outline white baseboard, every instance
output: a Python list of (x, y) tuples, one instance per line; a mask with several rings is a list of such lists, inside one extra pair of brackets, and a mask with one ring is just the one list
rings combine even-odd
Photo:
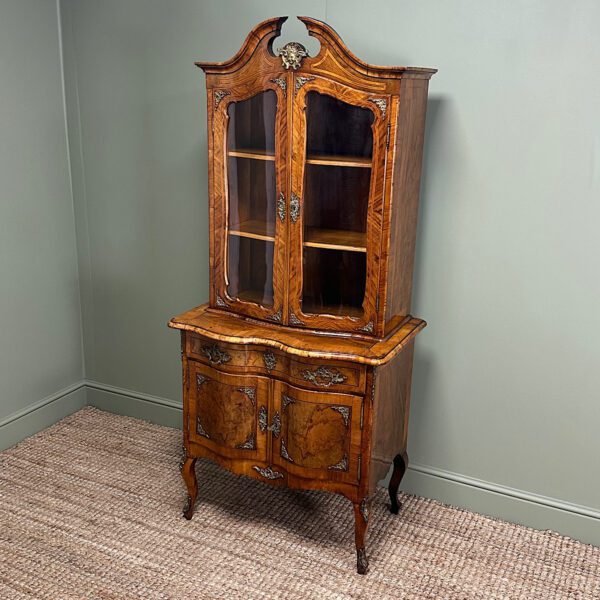
[[(537, 529), (556, 531), (581, 541), (600, 546), (600, 510), (520, 490), (424, 465), (410, 464), (401, 486), (402, 490), (409, 493), (435, 499), (448, 504)], [(50, 397), (0, 423), (0, 449), (9, 446), (88, 404), (107, 411), (138, 418), (169, 427), (181, 428), (182, 416), (182, 407), (180, 403), (167, 399), (94, 381), (85, 380)]]

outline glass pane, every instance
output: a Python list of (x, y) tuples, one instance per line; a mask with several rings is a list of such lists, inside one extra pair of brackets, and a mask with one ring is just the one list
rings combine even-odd
[(372, 128), (373, 112), (316, 92), (308, 92), (307, 97), (307, 132), (305, 178), (303, 192), (304, 213), (303, 284), (302, 313), (323, 313), (360, 317), (364, 313), (362, 308), (366, 284), (366, 233), (368, 204), (370, 189), (373, 142)]
[(242, 101), (231, 103), (228, 108), (227, 161), (228, 207), (228, 262), (227, 267), (228, 283), (227, 292), (230, 297), (255, 302), (264, 306), (273, 306), (273, 262), (275, 231), (275, 205), (276, 187), (275, 164), (275, 120), (277, 100), (276, 92), (269, 90)]

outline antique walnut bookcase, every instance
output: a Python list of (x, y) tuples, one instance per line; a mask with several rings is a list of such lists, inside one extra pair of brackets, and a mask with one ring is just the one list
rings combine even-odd
[(169, 326), (181, 330), (184, 410), (184, 455), (181, 468), (189, 495), (183, 515), (190, 520), (197, 496), (196, 459), (203, 456), (234, 472), (278, 486), (339, 492), (353, 502), (358, 573), (368, 571), (365, 543), (371, 497), (392, 463), (394, 467), (389, 487), (392, 513), (398, 513), (397, 490), (408, 463), (406, 448), (414, 338), (426, 322), (409, 314), (428, 82), (436, 69), (372, 66), (354, 56), (331, 27), (312, 18), (299, 17), (320, 44), (318, 56), (310, 57), (302, 45), (291, 42), (274, 53), (273, 42), (280, 32), (284, 17), (267, 20), (252, 30), (237, 55), (223, 63), (197, 63), (206, 73), (208, 108), (210, 250), (210, 302), (172, 319)]

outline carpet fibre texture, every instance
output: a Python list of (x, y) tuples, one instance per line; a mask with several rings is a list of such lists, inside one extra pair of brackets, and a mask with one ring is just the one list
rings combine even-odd
[(228, 473), (206, 461), (197, 461), (200, 495), (193, 521), (185, 521), (180, 514), (186, 494), (178, 470), (181, 442), (181, 431), (87, 408), (0, 454), (0, 598), (5, 599), (207, 599), (501, 599), (600, 599), (600, 549), (548, 532), (541, 532), (489, 518), (413, 496), (401, 496), (404, 505), (398, 517), (390, 514), (383, 489), (373, 502), (368, 544), (371, 571), (364, 577), (355, 573), (352, 506), (345, 498), (325, 493), (282, 490)]

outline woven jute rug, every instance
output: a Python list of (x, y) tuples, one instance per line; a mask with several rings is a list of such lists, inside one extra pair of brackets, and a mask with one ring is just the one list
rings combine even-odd
[(87, 408), (0, 454), (0, 598), (5, 599), (197, 599), (343, 599), (600, 599), (600, 549), (551, 533), (532, 530), (411, 496), (402, 497), (404, 507), (398, 516), (390, 515), (383, 490), (374, 501), (368, 544), (371, 571), (365, 576), (356, 575), (351, 503), (341, 497), (324, 493), (282, 490), (230, 474), (206, 461), (199, 461), (200, 498), (192, 522), (181, 517), (185, 494), (178, 470), (182, 432)]

